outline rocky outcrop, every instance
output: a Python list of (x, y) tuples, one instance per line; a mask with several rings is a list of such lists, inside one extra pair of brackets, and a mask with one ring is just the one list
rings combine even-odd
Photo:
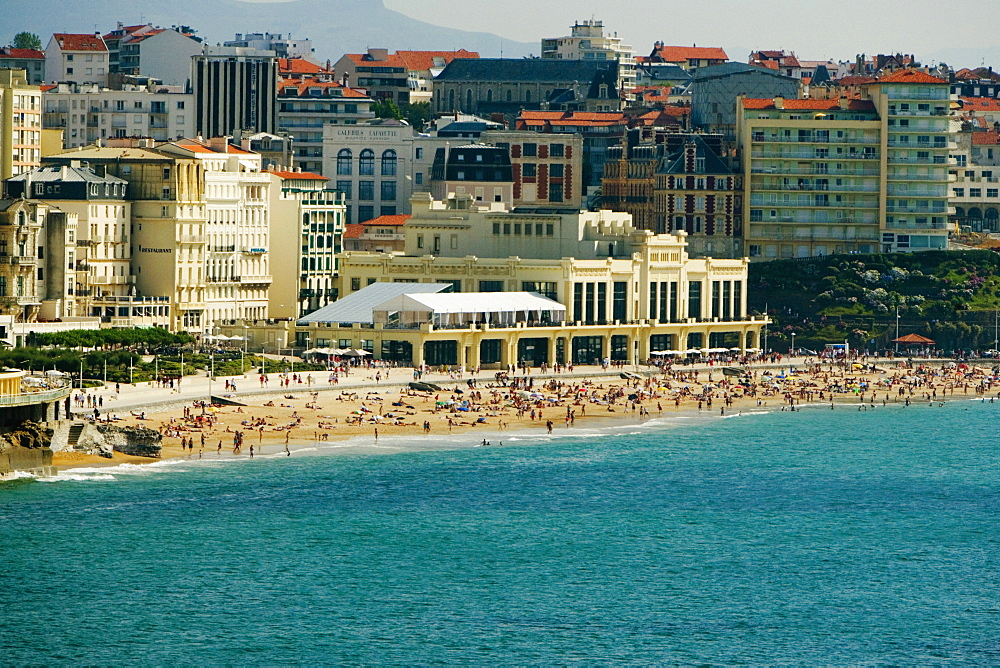
[(32, 471), (51, 466), (53, 454), (49, 446), (52, 435), (52, 430), (37, 423), (31, 422), (25, 422), (18, 427), (0, 432), (0, 475), (16, 471)]
[(161, 443), (162, 437), (157, 431), (141, 427), (122, 426), (103, 424), (87, 426), (78, 440), (77, 449), (110, 457), (112, 452), (119, 452), (127, 455), (156, 458), (161, 457)]

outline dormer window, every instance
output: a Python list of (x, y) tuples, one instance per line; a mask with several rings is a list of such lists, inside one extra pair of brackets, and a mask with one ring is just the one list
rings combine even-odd
[(309, 96), (318, 97), (322, 95), (322, 88), (318, 87), (309, 87), (308, 92)]

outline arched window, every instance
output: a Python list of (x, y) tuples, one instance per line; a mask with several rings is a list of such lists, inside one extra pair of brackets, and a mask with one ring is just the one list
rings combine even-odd
[(316, 242), (317, 248), (323, 248), (324, 246), (325, 237), (322, 235), (320, 235), (316, 237)]
[(473, 113), (472, 104), (473, 94), (471, 89), (466, 90), (466, 102), (464, 111), (467, 113)]
[(455, 106), (455, 89), (449, 90), (449, 94), (448, 111), (454, 111), (456, 107)]
[(508, 102), (512, 102), (512, 92), (509, 88), (506, 93), (506, 101)]
[(369, 149), (365, 149), (360, 153), (359, 162), (359, 175), (366, 176), (374, 175), (374, 161), (375, 155), (373, 151)]
[(388, 150), (384, 151), (381, 157), (381, 176), (395, 176), (397, 173), (397, 155), (395, 151), (389, 148)]
[(493, 93), (492, 89), (487, 89), (486, 96), (487, 103), (488, 102), (492, 102), (493, 100)]
[(352, 150), (344, 148), (339, 151), (337, 157), (337, 175), (351, 175), (352, 171)]
[(527, 104), (531, 102), (531, 93), (530, 89), (526, 90), (525, 91), (524, 100)]

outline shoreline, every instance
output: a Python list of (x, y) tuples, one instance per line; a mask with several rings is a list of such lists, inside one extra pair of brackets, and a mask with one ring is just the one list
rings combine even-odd
[[(859, 397), (898, 405), (911, 398), (916, 403), (941, 391), (940, 401), (953, 400), (957, 388), (965, 399), (977, 398), (969, 390), (996, 390), (997, 378), (980, 374), (978, 388), (970, 385), (968, 377), (940, 367), (920, 382), (913, 382), (913, 370), (874, 365), (864, 369), (806, 365), (802, 362), (784, 360), (780, 363), (745, 367), (753, 381), (726, 376), (719, 367), (704, 365), (674, 368), (679, 378), (647, 373), (636, 379), (620, 379), (620, 370), (581, 369), (575, 374), (516, 375), (517, 382), (531, 382), (534, 393), (498, 385), (493, 377), (478, 379), (475, 389), (468, 386), (468, 378), (423, 378), (447, 388), (437, 393), (417, 393), (408, 389), (409, 378), (378, 381), (366, 375), (378, 370), (359, 369), (336, 385), (296, 383), (287, 389), (261, 388), (231, 394), (234, 401), (246, 402), (246, 406), (214, 406), (208, 410), (188, 408), (195, 398), (178, 396), (176, 390), (145, 391), (156, 400), (123, 406), (109, 399), (108, 413), (131, 412), (116, 423), (157, 429), (163, 434), (161, 458), (134, 457), (115, 452), (111, 459), (74, 452), (56, 452), (53, 463), (59, 471), (180, 460), (250, 458), (251, 447), (255, 456), (292, 455), (304, 448), (348, 442), (344, 447), (374, 447), (400, 450), (392, 443), (448, 440), (476, 433), (474, 440), (503, 441), (503, 434), (536, 433), (551, 421), (553, 433), (611, 425), (638, 426), (659, 418), (734, 417), (740, 414), (828, 406), (862, 406)], [(469, 400), (468, 410), (440, 404)], [(392, 369), (390, 374), (410, 376), (409, 368)], [(236, 432), (243, 432), (243, 446), (235, 449)], [(193, 448), (181, 449), (181, 439), (193, 441)], [(157, 411), (137, 419), (147, 408)], [(250, 382), (237, 376), (235, 383)], [(798, 373), (784, 373), (794, 367)]]

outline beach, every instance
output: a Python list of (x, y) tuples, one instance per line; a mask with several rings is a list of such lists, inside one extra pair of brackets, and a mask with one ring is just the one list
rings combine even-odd
[[(502, 441), (504, 433), (528, 429), (567, 430), (609, 419), (639, 422), (679, 412), (721, 417), (746, 412), (765, 410), (793, 411), (812, 403), (866, 410), (878, 404), (946, 401), (956, 397), (996, 397), (997, 380), (991, 368), (937, 361), (907, 364), (901, 360), (872, 359), (835, 363), (809, 358), (770, 360), (742, 366), (733, 364), (677, 366), (665, 373), (655, 367), (578, 368), (572, 373), (539, 373), (539, 369), (501, 375), (485, 371), (476, 376), (437, 373), (423, 375), (420, 380), (438, 385), (442, 391), (420, 392), (408, 387), (415, 376), (410, 368), (356, 368), (335, 378), (326, 372), (273, 374), (265, 379), (255, 375), (213, 379), (185, 379), (185, 390), (156, 387), (150, 383), (88, 391), (92, 399), (74, 402), (80, 415), (90, 415), (89, 402), (98, 402), (101, 418), (113, 417), (115, 424), (151, 428), (162, 434), (162, 458), (248, 457), (284, 453), (288, 456), (306, 446), (345, 440), (386, 444), (399, 437), (468, 435), (470, 442)], [(53, 463), (61, 470), (83, 467), (150, 463), (160, 460), (114, 453), (111, 458), (77, 452), (56, 452)], [(245, 405), (205, 405), (208, 394)]]

